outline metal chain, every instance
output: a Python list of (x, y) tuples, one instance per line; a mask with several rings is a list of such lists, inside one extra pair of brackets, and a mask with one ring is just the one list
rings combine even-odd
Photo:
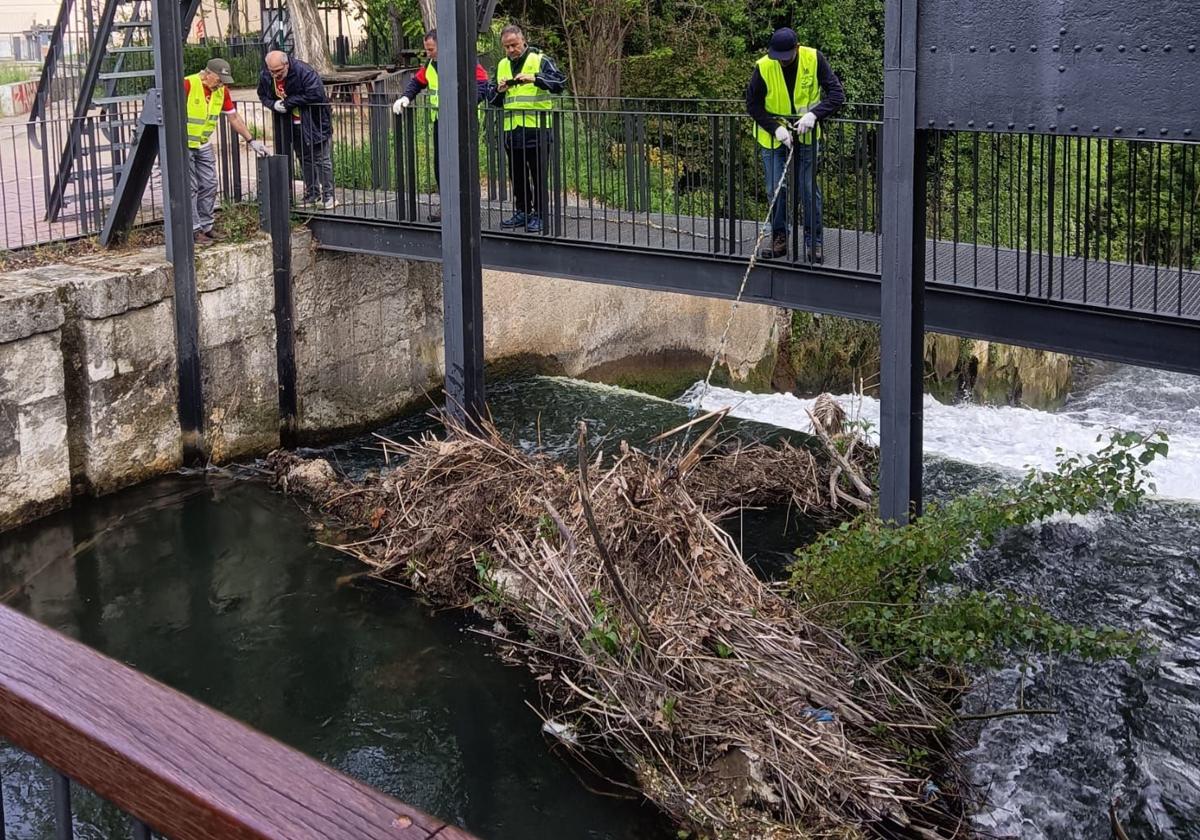
[(700, 393), (695, 401), (689, 408), (689, 414), (694, 416), (701, 407), (706, 396), (718, 361), (723, 354), (737, 309), (741, 301), (750, 274), (755, 267), (759, 258), (760, 249), (775, 206), (790, 169), (795, 149), (794, 144), (790, 148), (779, 180), (774, 189), (767, 210), (766, 219), (760, 229), (752, 252), (738, 290), (716, 351), (712, 359)]

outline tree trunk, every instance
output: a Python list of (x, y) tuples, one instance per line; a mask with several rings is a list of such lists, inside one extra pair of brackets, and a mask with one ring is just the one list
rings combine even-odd
[(436, 28), (436, 0), (419, 0), (419, 4), (421, 12), (422, 21), (426, 32)]
[(320, 74), (326, 75), (332, 72), (333, 68), (328, 49), (326, 33), (322, 19), (317, 9), (315, 0), (289, 0), (288, 7), (294, 44), (294, 55), (309, 64)]
[(594, 0), (582, 15), (574, 0), (558, 0), (557, 8), (566, 38), (568, 78), (570, 89), (579, 96), (616, 97), (620, 92), (620, 78), (624, 41), (637, 18), (637, 9), (626, 5), (622, 0)]
[(240, 0), (229, 0), (229, 16), (228, 35), (231, 39), (239, 37), (241, 33), (241, 27), (239, 18), (240, 10), (239, 11)]

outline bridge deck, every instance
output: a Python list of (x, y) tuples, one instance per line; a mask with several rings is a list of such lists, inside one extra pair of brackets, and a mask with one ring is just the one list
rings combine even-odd
[[(929, 282), (1036, 300), (1092, 306), (1124, 312), (1200, 320), (1200, 272), (1174, 267), (1159, 267), (997, 247), (990, 244), (926, 240), (926, 277)], [(633, 212), (573, 199), (558, 212), (558, 230), (549, 224), (541, 235), (507, 230), (499, 222), (513, 212), (510, 203), (483, 199), (481, 221), (483, 231), (525, 238), (538, 238), (693, 255), (747, 257), (755, 249), (759, 224), (749, 220), (714, 220), (710, 217), (659, 212)], [(875, 232), (827, 228), (824, 235), (824, 268), (878, 277), (881, 241)], [(429, 222), (400, 220), (395, 193), (342, 190), (339, 208), (319, 215), (398, 223), (429, 228)], [(770, 261), (812, 269), (812, 264), (794, 257), (798, 243), (794, 234), (788, 258)], [(417, 196), (418, 219), (425, 219), (431, 205), (429, 195)]]

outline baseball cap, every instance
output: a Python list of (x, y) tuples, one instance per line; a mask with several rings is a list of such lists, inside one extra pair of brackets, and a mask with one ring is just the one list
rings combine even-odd
[(792, 58), (798, 46), (798, 38), (794, 30), (785, 27), (776, 30), (769, 41), (768, 50), (768, 57), (775, 60), (783, 60)]
[(207, 62), (206, 69), (219, 77), (222, 83), (231, 85), (234, 81), (228, 61), (220, 58), (213, 58)]

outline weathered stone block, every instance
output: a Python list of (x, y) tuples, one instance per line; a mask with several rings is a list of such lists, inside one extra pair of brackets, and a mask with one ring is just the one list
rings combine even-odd
[[(164, 260), (161, 249), (151, 248), (132, 251), (112, 251), (68, 257), (69, 266), (89, 268), (103, 274), (118, 275), (126, 287), (126, 308), (137, 308), (157, 302), (173, 295), (173, 278), (172, 267)], [(103, 317), (117, 312), (104, 313), (95, 309), (91, 315), (84, 311), (85, 317)], [(64, 279), (70, 281), (71, 277), (67, 275)]]
[(202, 376), (210, 454), (214, 461), (221, 462), (244, 456), (263, 453), (279, 446), (278, 384), (274, 332), (204, 349), (201, 356)]
[(10, 342), (58, 329), (64, 321), (64, 312), (55, 287), (41, 280), (30, 270), (0, 274), (0, 343)]
[(67, 442), (66, 402), (62, 387), (63, 365), (58, 334), (56, 330), (0, 345), (0, 373), (7, 377), (0, 398), (0, 436), (5, 441), (0, 447), (0, 530), (6, 529), (68, 504), (70, 491), (70, 466)]
[(269, 238), (265, 237), (246, 243), (230, 243), (197, 250), (195, 265), (197, 289), (202, 293), (219, 289), (245, 281), (260, 282), (265, 278), (268, 285), (272, 285), (272, 255)]
[(56, 331), (33, 335), (21, 340), (0, 344), (0, 400), (11, 402), (18, 406), (23, 406), (62, 394), (64, 389), (64, 374), (60, 343), (60, 334)]

